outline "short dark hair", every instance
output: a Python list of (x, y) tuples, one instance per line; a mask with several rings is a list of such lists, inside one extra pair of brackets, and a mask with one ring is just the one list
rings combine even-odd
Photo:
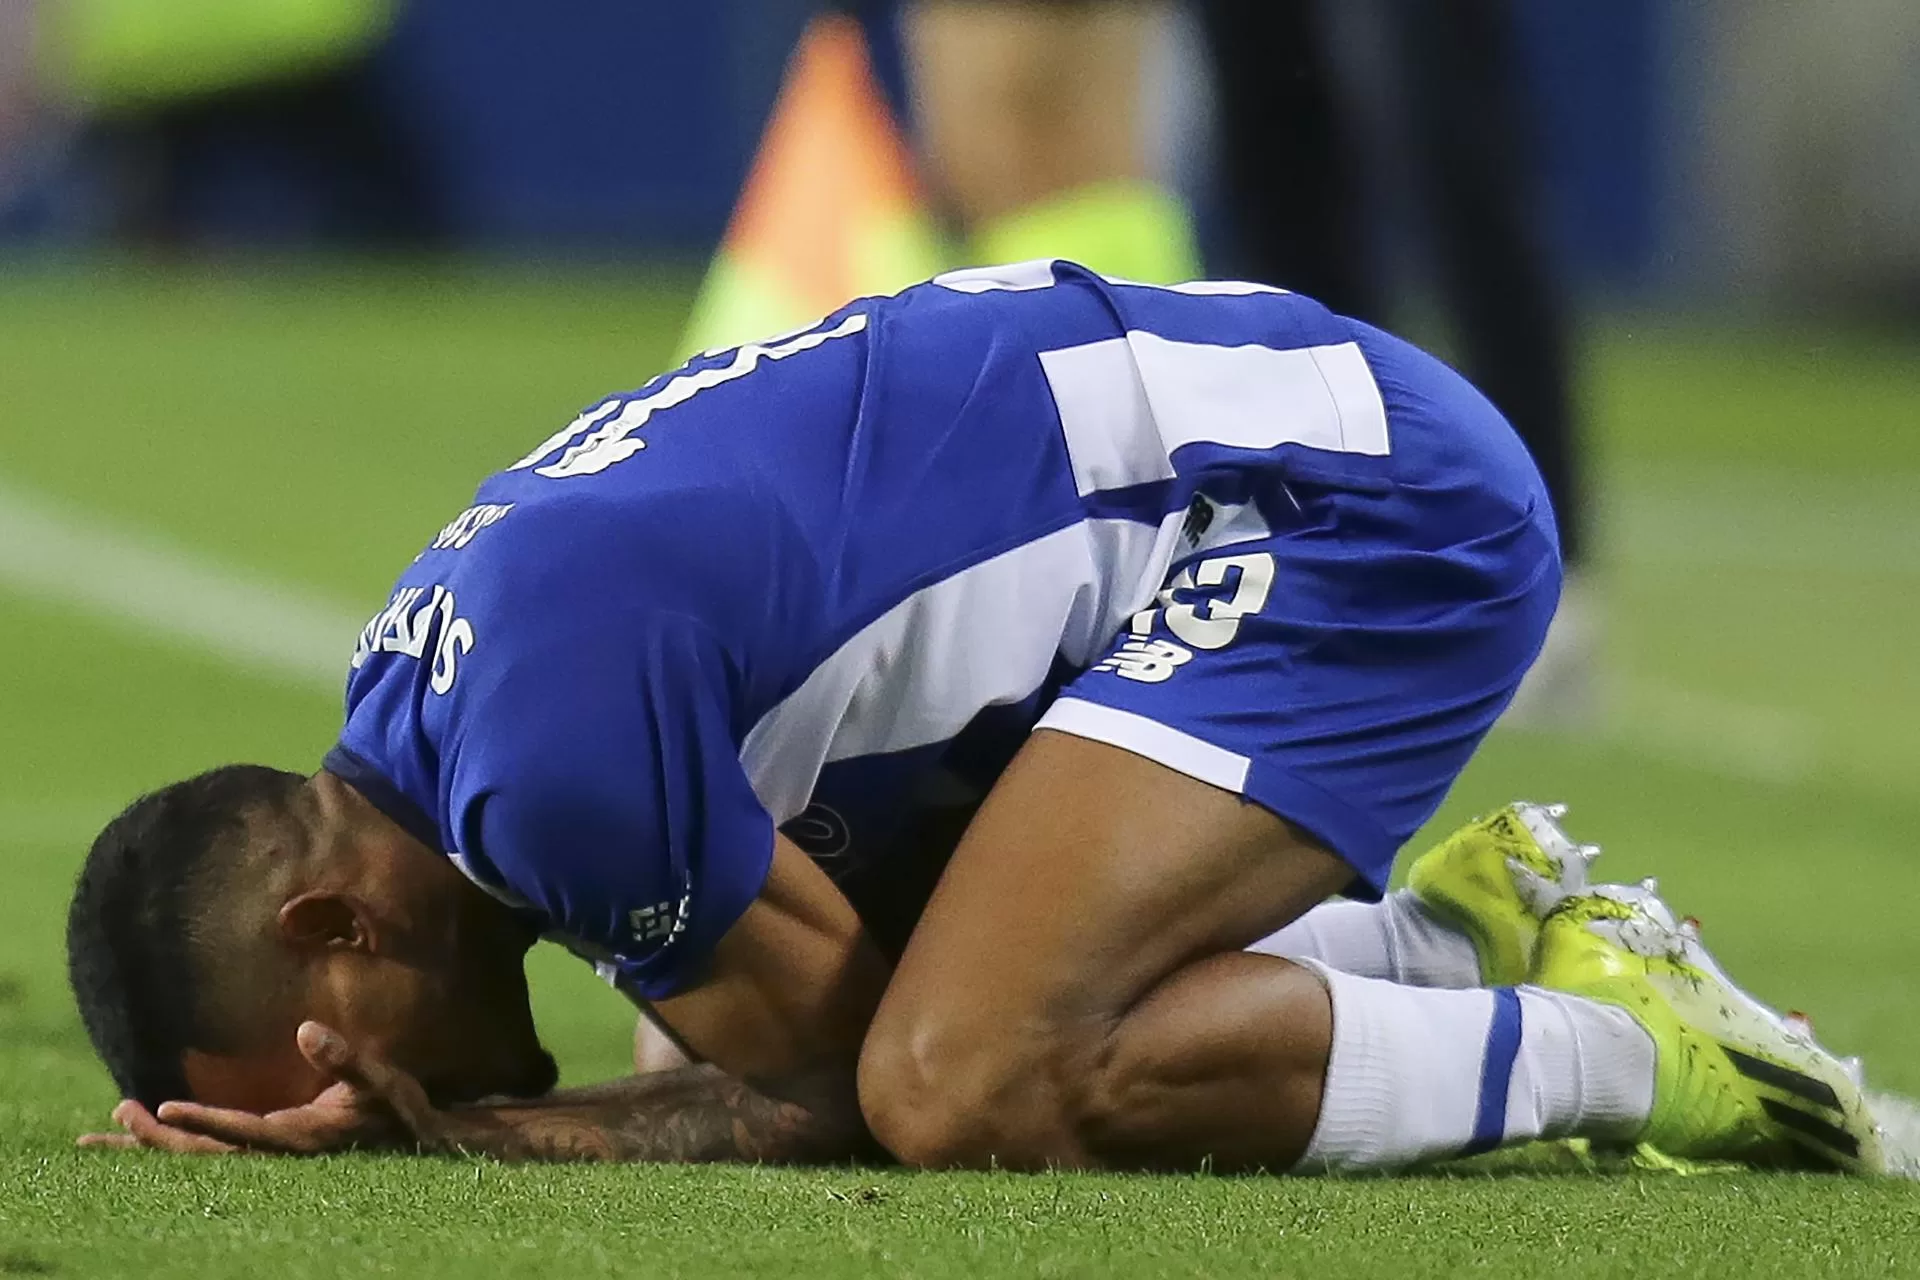
[(87, 1033), (123, 1095), (152, 1108), (164, 1100), (188, 1098), (183, 1062), (188, 1049), (222, 1050), (231, 1034), (209, 1025), (194, 948), (208, 893), (223, 865), (237, 863), (250, 818), (264, 811), (284, 809), (305, 781), (301, 775), (256, 765), (230, 765), (142, 796), (105, 827), (93, 844), (77, 882), (67, 928), (69, 979)]

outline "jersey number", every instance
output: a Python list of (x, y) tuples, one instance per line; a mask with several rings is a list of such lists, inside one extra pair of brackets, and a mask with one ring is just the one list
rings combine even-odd
[[(1272, 554), (1263, 552), (1211, 558), (1182, 569), (1160, 594), (1161, 605), (1136, 612), (1123, 641), (1093, 670), (1144, 683), (1161, 683), (1171, 678), (1179, 668), (1193, 659), (1192, 650), (1218, 650), (1234, 642), (1244, 618), (1262, 610), (1270, 595), (1276, 568)], [(1167, 627), (1182, 644), (1151, 637), (1156, 616), (1164, 616)], [(1212, 588), (1228, 588), (1226, 592), (1187, 602), (1176, 599), (1176, 593), (1201, 591)]]
[[(1270, 593), (1276, 566), (1270, 552), (1212, 558), (1183, 569), (1162, 593), (1166, 625), (1180, 641), (1197, 649), (1212, 650), (1224, 648), (1236, 638), (1243, 618), (1264, 608)], [(1209, 595), (1193, 603), (1176, 602), (1174, 593), (1230, 585), (1232, 589), (1228, 596)]]

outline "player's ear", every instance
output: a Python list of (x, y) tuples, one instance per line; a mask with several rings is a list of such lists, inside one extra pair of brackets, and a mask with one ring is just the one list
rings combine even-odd
[(277, 926), (283, 939), (299, 947), (321, 949), (372, 950), (373, 930), (371, 914), (359, 900), (338, 894), (316, 891), (303, 894), (285, 903), (278, 913)]

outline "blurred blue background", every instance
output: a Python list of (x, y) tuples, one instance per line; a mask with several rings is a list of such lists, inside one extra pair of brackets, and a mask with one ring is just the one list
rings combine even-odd
[[(1615, 296), (1792, 288), (1796, 280), (1912, 278), (1919, 260), (1920, 38), (1909, 4), (1854, 0), (1845, 6), (1670, 0), (1559, 0), (1519, 6), (1546, 188), (1548, 237), (1573, 280)], [(591, 0), (413, 0), (330, 90), (352, 98), (344, 114), (390, 149), (424, 198), (402, 229), (456, 245), (521, 251), (698, 255), (718, 238), (790, 50), (814, 6), (802, 0), (706, 0), (698, 4)], [(110, 235), (125, 199), (126, 140), (46, 89), (31, 95), (27, 30), (37, 6), (44, 25), (57, 0), (12, 0), (0, 35), (16, 49), (1, 61), (0, 226), (13, 241), (69, 242)], [(200, 239), (276, 245), (355, 237), (369, 219), (390, 229), (388, 214), (354, 209), (334, 174), (265, 133), (209, 134), (176, 163), (187, 169), (173, 214)], [(1160, 73), (1177, 81), (1162, 149), (1204, 152), (1206, 69), (1187, 23), (1174, 23)], [(1187, 164), (1177, 174), (1213, 233), (1206, 171)], [(891, 62), (885, 14), (871, 19), (883, 67)], [(1356, 93), (1391, 92), (1391, 83), (1369, 85), (1363, 56)], [(1345, 5), (1348, 28), (1380, 0)], [(1827, 216), (1846, 224), (1832, 235), (1807, 234)], [(132, 113), (95, 113), (111, 123)]]

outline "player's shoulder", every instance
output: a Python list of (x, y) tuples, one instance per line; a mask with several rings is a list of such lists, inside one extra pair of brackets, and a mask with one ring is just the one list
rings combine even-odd
[(431, 540), (409, 575), (441, 583), (480, 610), (510, 618), (515, 626), (542, 632), (576, 622), (665, 609), (700, 614), (715, 581), (736, 581), (756, 562), (767, 539), (764, 506), (739, 489), (716, 484), (650, 486), (639, 493), (587, 486), (565, 491), (489, 484)]
[(1314, 300), (1273, 285), (1239, 280), (1202, 280), (1165, 284), (1144, 283), (1105, 275), (1066, 259), (1040, 260), (948, 272), (897, 296), (903, 315), (920, 314), (948, 328), (971, 320), (1025, 333), (1039, 350), (1148, 335), (1187, 344), (1285, 347), (1322, 345), (1350, 341), (1347, 323)]
[(730, 653), (752, 639), (749, 623), (725, 592), (713, 589), (720, 561), (709, 543), (689, 535), (676, 542), (657, 534), (673, 525), (579, 492), (556, 500), (517, 500), (482, 489), (480, 499), (448, 521), (398, 581), (386, 605), (365, 624), (353, 655), (348, 690), (350, 721), (364, 702), (374, 722), (394, 717), (417, 722), (434, 734), (472, 736), (473, 727), (499, 717), (484, 708), (512, 707), (511, 719), (534, 707), (562, 707), (589, 685), (617, 686), (622, 665), (654, 653), (677, 654), (693, 635)]
[(1124, 337), (1125, 325), (1100, 291), (1098, 278), (1069, 262), (1041, 261), (955, 270), (888, 296), (861, 300), (851, 305), (869, 310), (871, 367), (867, 371), (868, 386), (886, 388), (883, 404), (915, 404), (924, 395), (939, 401), (963, 401), (1039, 375), (1038, 356), (1049, 350)]
[(882, 320), (914, 322), (949, 328), (976, 326), (1041, 333), (1063, 325), (1094, 323), (1112, 327), (1112, 311), (1102, 296), (1109, 282), (1089, 270), (1067, 260), (1043, 259), (1009, 264), (955, 269), (910, 287), (890, 297), (870, 300)]

